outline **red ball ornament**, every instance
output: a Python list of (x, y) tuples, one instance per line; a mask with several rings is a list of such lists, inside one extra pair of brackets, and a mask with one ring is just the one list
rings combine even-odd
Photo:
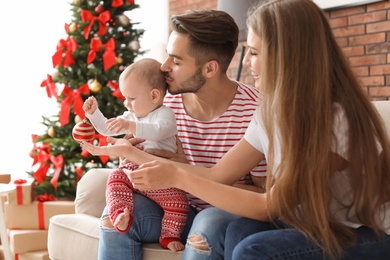
[(104, 11), (104, 7), (102, 5), (98, 5), (97, 7), (96, 5), (95, 12), (97, 12), (99, 14)]
[(78, 123), (74, 126), (72, 131), (72, 135), (75, 140), (76, 141), (80, 143), (81, 141), (89, 142), (93, 140), (95, 136), (95, 130), (93, 126), (86, 120), (82, 120), (84, 121)]

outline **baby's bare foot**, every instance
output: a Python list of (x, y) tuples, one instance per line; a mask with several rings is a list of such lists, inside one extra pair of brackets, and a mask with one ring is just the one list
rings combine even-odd
[(127, 229), (129, 225), (130, 215), (129, 210), (126, 208), (125, 208), (123, 213), (120, 213), (115, 220), (114, 225), (114, 226), (117, 230), (125, 232)]
[(168, 249), (170, 249), (172, 251), (177, 252), (175, 251), (180, 251), (184, 250), (185, 247), (181, 242), (177, 241), (173, 241), (171, 242), (167, 245)]

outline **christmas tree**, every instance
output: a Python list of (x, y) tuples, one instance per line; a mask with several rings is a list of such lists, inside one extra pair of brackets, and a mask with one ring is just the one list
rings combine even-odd
[[(125, 110), (123, 103), (123, 97), (119, 90), (118, 79), (121, 72), (141, 53), (139, 41), (145, 31), (133, 27), (137, 24), (131, 21), (126, 12), (139, 7), (133, 0), (74, 0), (70, 4), (73, 17), (70, 23), (65, 24), (65, 39), (60, 39), (52, 57), (54, 73), (45, 75), (40, 87), (46, 89), (48, 98), (55, 99), (58, 104), (59, 111), (57, 115), (42, 116), (42, 123), (47, 129), (46, 133), (32, 136), (33, 146), (30, 155), (33, 159), (32, 171), (28, 172), (35, 180), (34, 190), (36, 195), (41, 197), (74, 199), (77, 183), (85, 172), (92, 168), (113, 168), (118, 166), (118, 158), (110, 158), (106, 156), (93, 156), (82, 150), (73, 137), (72, 132), (75, 126), (85, 121), (85, 115), (82, 107), (85, 99), (91, 95), (97, 97), (99, 108), (107, 118), (121, 115)], [(97, 145), (107, 145), (106, 138), (96, 133), (91, 141)]]

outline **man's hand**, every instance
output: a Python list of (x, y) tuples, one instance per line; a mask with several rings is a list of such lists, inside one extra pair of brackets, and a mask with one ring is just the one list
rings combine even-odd
[(146, 151), (147, 153), (160, 157), (168, 159), (174, 161), (188, 164), (188, 161), (184, 152), (181, 141), (180, 140), (177, 136), (176, 138), (177, 148), (177, 153), (175, 153), (167, 151), (155, 149), (151, 149)]

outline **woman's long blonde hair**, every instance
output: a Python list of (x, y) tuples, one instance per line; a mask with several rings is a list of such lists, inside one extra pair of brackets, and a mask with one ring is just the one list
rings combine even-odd
[[(262, 47), (261, 74), (263, 99), (261, 106), (262, 115), (270, 140), (268, 159), (268, 177), (267, 189), (273, 186), (272, 199), (269, 206), (283, 221), (299, 230), (320, 246), (330, 257), (341, 257), (344, 248), (354, 243), (355, 237), (352, 229), (337, 221), (331, 214), (329, 207), (332, 194), (331, 147), (334, 140), (333, 125), (333, 105), (338, 102), (345, 111), (349, 126), (348, 143), (350, 181), (353, 188), (354, 197), (353, 201), (359, 221), (380, 234), (380, 228), (377, 217), (381, 206), (390, 200), (390, 147), (389, 140), (381, 119), (357, 80), (335, 39), (324, 12), (310, 0), (272, 0), (250, 10), (247, 22), (248, 27), (261, 39)], [(279, 131), (281, 146), (281, 162), (275, 172), (271, 173), (274, 163), (274, 131)], [(383, 147), (382, 154), (378, 153), (377, 142)]]

